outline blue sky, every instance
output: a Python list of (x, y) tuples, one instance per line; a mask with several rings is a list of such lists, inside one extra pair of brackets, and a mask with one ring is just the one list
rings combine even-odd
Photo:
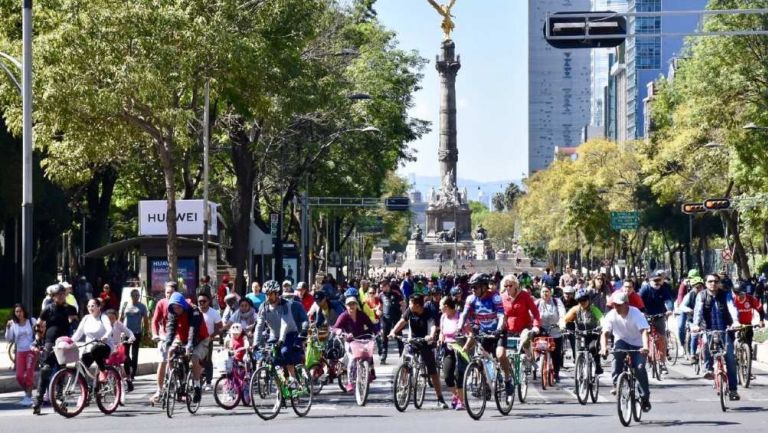
[[(485, 181), (520, 179), (527, 168), (528, 117), (527, 112), (527, 4), (526, 0), (457, 0), (452, 12), (456, 26), (452, 36), (462, 63), (457, 79), (457, 119), (459, 158), (457, 173), (461, 178)], [(415, 105), (411, 116), (432, 121), (432, 132), (411, 145), (417, 152), (418, 161), (408, 164), (398, 172), (403, 175), (415, 174), (425, 176), (439, 175), (437, 159), (439, 120), (439, 78), (433, 62), (442, 42), (441, 18), (426, 0), (378, 0), (375, 7), (381, 23), (397, 33), (401, 48), (416, 51), (430, 61), (423, 72), (422, 90), (415, 95)], [(438, 0), (440, 4), (450, 0)]]

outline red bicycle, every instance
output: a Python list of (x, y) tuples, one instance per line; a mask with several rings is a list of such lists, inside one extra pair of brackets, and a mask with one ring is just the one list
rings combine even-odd
[(539, 336), (534, 339), (532, 343), (534, 352), (539, 360), (542, 389), (544, 390), (548, 387), (554, 386), (555, 380), (555, 374), (550, 353), (555, 350), (555, 342), (552, 337), (544, 336)]
[(713, 361), (714, 370), (713, 387), (720, 399), (721, 409), (724, 413), (727, 409), (727, 395), (729, 391), (729, 384), (725, 364), (726, 349), (725, 342), (725, 331), (719, 331), (713, 330), (704, 332), (708, 340), (708, 345)]
[(647, 315), (646, 317), (650, 327), (649, 343), (650, 343), (648, 358), (648, 363), (653, 377), (657, 380), (661, 381), (662, 377), (661, 372), (661, 366), (666, 360), (666, 351), (664, 341), (664, 335), (659, 333), (655, 325), (655, 319), (664, 318), (666, 314)]

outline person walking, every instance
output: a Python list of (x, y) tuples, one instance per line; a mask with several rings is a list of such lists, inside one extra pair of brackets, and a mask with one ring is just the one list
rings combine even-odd
[(25, 395), (20, 402), (21, 405), (28, 407), (32, 405), (32, 391), (34, 384), (34, 374), (37, 363), (37, 353), (33, 350), (32, 345), (35, 338), (35, 334), (34, 330), (36, 323), (35, 319), (30, 317), (25, 307), (21, 303), (14, 305), (14, 316), (6, 323), (5, 338), (8, 343), (14, 343), (16, 347), (16, 356), (15, 360), (16, 376), (17, 382), (24, 391)]
[(124, 343), (126, 356), (124, 364), (124, 368), (127, 376), (126, 378), (128, 393), (133, 390), (133, 381), (135, 377), (138, 365), (138, 361), (139, 349), (144, 331), (149, 329), (148, 309), (140, 300), (140, 291), (137, 289), (132, 289), (130, 295), (130, 301), (122, 304), (119, 314), (119, 320), (133, 333), (135, 340), (131, 343)]

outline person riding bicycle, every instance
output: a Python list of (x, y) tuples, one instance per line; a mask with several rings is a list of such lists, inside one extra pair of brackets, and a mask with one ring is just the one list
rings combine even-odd
[(167, 333), (165, 339), (166, 352), (177, 341), (184, 347), (191, 360), (193, 382), (193, 402), (198, 403), (201, 397), (201, 387), (200, 380), (204, 362), (208, 353), (208, 347), (211, 343), (207, 327), (204, 320), (204, 316), (198, 307), (191, 305), (180, 292), (174, 292), (168, 302), (168, 314)]
[(649, 284), (642, 287), (639, 293), (645, 306), (645, 313), (649, 316), (659, 316), (653, 319), (653, 324), (660, 338), (658, 352), (660, 355), (660, 368), (662, 372), (668, 374), (666, 363), (667, 344), (666, 337), (666, 318), (674, 312), (674, 299), (669, 284), (664, 281), (665, 276), (663, 271), (659, 270), (653, 274), (649, 280)]
[(554, 371), (556, 383), (560, 381), (559, 373), (563, 362), (563, 336), (558, 324), (565, 315), (565, 309), (560, 299), (554, 298), (549, 287), (543, 286), (540, 288), (541, 298), (535, 302), (541, 318), (541, 327), (546, 330), (548, 335), (555, 341), (555, 349), (552, 353), (552, 364)]
[[(608, 344), (608, 336), (612, 334), (614, 338), (614, 350), (623, 350), (628, 351), (632, 365), (636, 370), (637, 379), (640, 386), (641, 407), (644, 412), (651, 410), (649, 386), (647, 372), (645, 367), (647, 354), (649, 350), (649, 331), (650, 327), (643, 313), (636, 308), (629, 305), (628, 296), (622, 291), (618, 291), (613, 294), (611, 299), (614, 306), (613, 310), (609, 311), (602, 320), (601, 349), (601, 354), (606, 357), (609, 351)], [(616, 383), (619, 377), (624, 370), (625, 358), (620, 352), (614, 355), (613, 371), (612, 375), (613, 385), (612, 394), (616, 394)]]
[(155, 306), (151, 324), (152, 339), (157, 345), (160, 357), (156, 372), (156, 392), (150, 398), (150, 404), (154, 404), (158, 402), (161, 395), (164, 384), (165, 374), (168, 354), (165, 347), (164, 340), (167, 334), (168, 310), (168, 302), (173, 293), (177, 292), (178, 286), (177, 282), (170, 281), (165, 283), (164, 290), (164, 297)]
[[(593, 331), (599, 328), (600, 322), (604, 316), (601, 310), (597, 307), (591, 304), (591, 295), (584, 289), (579, 289), (576, 293), (575, 298), (577, 305), (571, 308), (564, 316), (564, 322), (567, 324), (573, 324), (573, 329), (580, 331)], [(600, 362), (597, 344), (598, 336), (591, 334), (586, 334), (584, 337), (585, 344), (589, 349), (594, 361), (596, 376), (602, 374), (603, 370)], [(574, 354), (576, 345), (574, 340)]]
[(297, 346), (298, 336), (298, 329), (293, 317), (290, 306), (290, 302), (280, 297), (281, 289), (280, 284), (274, 280), (265, 281), (263, 286), (267, 299), (261, 306), (257, 314), (257, 322), (255, 334), (256, 346), (261, 347), (265, 341), (265, 328), (269, 328), (269, 341), (276, 342), (276, 348), (279, 355), (275, 361), (277, 365), (285, 367), (289, 372), (291, 384), (295, 384), (295, 365), (301, 363), (301, 349)]
[[(682, 342), (686, 341), (685, 329), (693, 324), (695, 306), (698, 295), (704, 288), (704, 280), (698, 276), (690, 277), (688, 282), (691, 286), (691, 290), (684, 296), (677, 308), (681, 313), (677, 320), (687, 320), (683, 324), (683, 334), (680, 340)], [(698, 363), (698, 342), (700, 335), (696, 333), (691, 335), (690, 341), (690, 345), (688, 349), (691, 362)]]
[[(484, 273), (474, 273), (468, 282), (473, 293), (467, 297), (459, 322), (459, 327), (463, 328), (465, 324), (470, 323), (472, 331), (471, 340), (475, 338), (477, 332), (489, 334), (496, 334), (497, 338), (486, 338), (481, 341), (482, 348), (500, 361), (504, 375), (505, 383), (505, 391), (508, 395), (512, 395), (514, 388), (510, 374), (511, 370), (509, 360), (506, 355), (506, 340), (507, 336), (505, 318), (505, 305), (500, 294), (492, 289), (490, 276)], [(501, 285), (514, 283), (516, 287), (518, 283), (516, 278), (512, 275), (504, 277)], [(531, 299), (527, 308), (534, 310), (537, 316), (538, 312)], [(510, 300), (510, 309), (512, 305)]]
[[(721, 289), (720, 276), (713, 274), (706, 276), (706, 289), (697, 295), (694, 313), (694, 323), (691, 329), (693, 333), (701, 329), (713, 331), (727, 331), (738, 318), (738, 311), (732, 302), (728, 302), (728, 292)], [(729, 399), (735, 401), (740, 399), (737, 389), (737, 375), (734, 345), (735, 337), (732, 332), (724, 332), (723, 338), (726, 351), (725, 358), (729, 389)], [(708, 344), (704, 344), (704, 351), (706, 372), (703, 378), (714, 379), (713, 368), (713, 360)]]
[(322, 290), (318, 290), (314, 295), (314, 303), (308, 312), (308, 321), (318, 329), (326, 329), (336, 323), (338, 318), (344, 311), (344, 306), (338, 301), (328, 299), (326, 292)]
[(413, 346), (420, 354), (428, 375), (430, 375), (436, 394), (438, 408), (447, 409), (448, 406), (443, 397), (442, 393), (441, 384), (437, 371), (436, 361), (432, 343), (436, 342), (438, 330), (433, 313), (425, 308), (424, 296), (420, 295), (412, 295), (409, 301), (409, 306), (401, 318), (389, 334), (389, 338), (395, 338), (395, 335), (408, 325), (410, 338), (425, 338), (428, 344)]
[[(369, 334), (374, 335), (378, 328), (360, 308), (357, 294), (349, 291), (346, 292), (351, 296), (347, 296), (345, 301), (346, 311), (341, 314), (333, 326), (334, 331), (346, 334), (347, 341), (348, 365), (348, 371), (352, 371), (353, 366), (356, 360), (351, 356), (352, 351), (349, 343), (359, 337)], [(354, 377), (350, 373), (346, 387), (347, 392), (351, 392), (354, 388)]]
[[(757, 310), (759, 317), (759, 327), (765, 327), (765, 315), (760, 301), (752, 295), (745, 292), (744, 287), (744, 283), (737, 281), (729, 295), (729, 301), (733, 303), (737, 311), (738, 324), (743, 325), (751, 325), (753, 321), (753, 311)], [(752, 327), (746, 328), (744, 337), (748, 347), (752, 348), (753, 336), (754, 335)]]

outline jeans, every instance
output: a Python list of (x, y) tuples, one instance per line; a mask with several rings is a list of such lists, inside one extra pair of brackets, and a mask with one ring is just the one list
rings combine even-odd
[[(737, 391), (737, 371), (734, 347), (734, 336), (732, 332), (726, 332), (722, 334), (725, 339), (725, 344), (726, 352), (725, 356), (726, 372), (728, 380), (729, 391)], [(714, 361), (709, 348), (709, 340), (712, 336), (708, 335), (704, 347), (705, 367), (707, 371), (713, 371), (713, 365)]]
[[(387, 317), (385, 316), (381, 318), (381, 330), (382, 328), (381, 337), (381, 349), (380, 355), (382, 359), (386, 359), (388, 351), (388, 345), (389, 341), (388, 336), (390, 332), (394, 327), (397, 322), (399, 321), (400, 317)], [(398, 338), (397, 343), (399, 355), (402, 355), (404, 345), (403, 341)], [(402, 332), (397, 335), (402, 335)]]
[(135, 339), (134, 343), (122, 343), (125, 347), (126, 358), (123, 365), (127, 376), (127, 379), (131, 380), (135, 378), (136, 373), (138, 365), (138, 356), (140, 345), (142, 338), (142, 333), (134, 333)]
[(54, 372), (60, 368), (60, 366), (53, 351), (53, 343), (46, 343), (44, 348), (40, 356), (43, 363), (40, 372), (40, 376), (38, 385), (38, 389), (35, 401), (35, 405), (38, 406), (42, 405), (43, 397), (47, 391), (50, 383), (50, 380)]
[[(636, 368), (636, 377), (641, 389), (641, 398), (650, 398), (649, 385), (647, 371), (645, 367), (646, 361), (646, 356), (639, 352), (630, 352), (631, 364)], [(615, 386), (619, 376), (624, 371), (625, 361), (625, 354), (617, 352), (614, 356), (614, 363), (612, 377)], [(616, 340), (614, 344), (614, 349), (623, 350), (639, 350), (641, 347), (629, 344), (622, 340)]]
[[(686, 329), (689, 315), (686, 313), (682, 313), (676, 317), (677, 321), (678, 341), (681, 342), (681, 345), (684, 345), (686, 334)], [(694, 352), (689, 352), (692, 353)]]

